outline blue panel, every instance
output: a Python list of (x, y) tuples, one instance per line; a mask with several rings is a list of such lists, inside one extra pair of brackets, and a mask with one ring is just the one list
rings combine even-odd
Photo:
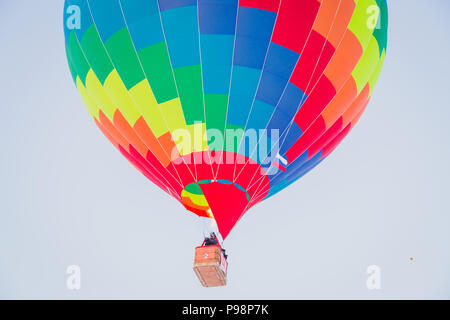
[(237, 66), (233, 66), (233, 70), (232, 79), (233, 79), (230, 91), (230, 99), (228, 109), (227, 123), (235, 125), (244, 126), (248, 117), (253, 100), (260, 74), (260, 71), (255, 69)]
[[(161, 13), (163, 11), (164, 11), (181, 7), (189, 6), (193, 6), (196, 5), (196, 0), (158, 0), (159, 5)], [(154, 1), (152, 0), (144, 0), (147, 1)]]
[(269, 167), (277, 154), (275, 153), (272, 157), (270, 151), (274, 149), (273, 142), (263, 131), (254, 132), (246, 130), (244, 137), (245, 138), (241, 140), (238, 153), (247, 157), (253, 160), (263, 166)]
[(289, 116), (289, 117), (293, 118), (299, 108), (301, 103), (306, 99), (306, 95), (298, 88), (296, 86), (289, 82), (283, 95), (277, 107)]
[(217, 182), (220, 183), (228, 185), (234, 184), (230, 181), (222, 179), (218, 179)]
[(246, 129), (252, 129), (258, 130), (260, 129), (264, 130), (271, 117), (274, 110), (274, 107), (261, 101), (255, 100), (251, 112)]
[(274, 176), (269, 177), (270, 181), (271, 181), (271, 185), (279, 183), (282, 180), (289, 180), (289, 177), (292, 177), (308, 160), (308, 156), (307, 152), (303, 154), (292, 163), (287, 166), (286, 172), (281, 172)]
[(124, 1), (120, 1), (126, 20), (128, 23), (137, 21), (142, 19), (146, 19), (149, 16), (156, 14), (159, 16), (159, 12), (158, 5), (157, 1), (153, 0), (128, 0)]
[(162, 12), (161, 15), (168, 48), (173, 68), (195, 65), (200, 64), (199, 42), (197, 12), (197, 6), (188, 6)]
[(274, 43), (270, 43), (268, 52), (263, 71), (260, 84), (256, 98), (274, 106), (278, 104), (294, 69), (299, 57), (298, 53)]
[(293, 122), (291, 127), (289, 131), (283, 134), (283, 138), (280, 140), (284, 140), (283, 144), (281, 147), (280, 154), (285, 154), (291, 147), (299, 138), (303, 133), (299, 126), (294, 122)]
[(242, 5), (239, 9), (238, 20), (236, 35), (241, 36), (247, 36), (269, 41), (271, 37), (276, 17), (276, 13), (269, 11), (247, 7), (242, 7)]
[(288, 177), (289, 177), (296, 173), (308, 160), (308, 152), (307, 150), (303, 153), (290, 164), (288, 166), (285, 174), (284, 175)]
[(200, 34), (235, 34), (238, 0), (198, 0), (198, 9), (200, 29)]
[[(259, 101), (255, 101), (252, 111), (247, 123), (246, 128), (246, 132), (253, 129), (258, 136), (259, 141), (258, 150), (252, 155), (248, 155), (254, 160), (261, 164), (261, 161), (265, 159), (272, 149), (271, 144), (277, 141), (272, 141), (266, 133), (265, 129), (274, 109), (273, 107), (269, 105)], [(243, 151), (245, 150), (239, 150), (239, 154), (244, 154)]]
[(278, 185), (284, 181), (286, 182), (287, 178), (285, 173), (278, 172), (276, 175), (273, 175), (269, 176), (270, 184), (275, 186)]
[(246, 96), (242, 96), (234, 94), (233, 96), (230, 95), (228, 107), (227, 120), (227, 124), (244, 127), (246, 123), (250, 109), (250, 106), (252, 101), (252, 97)]
[(300, 56), (298, 53), (289, 49), (272, 42), (269, 47), (267, 58), (264, 68), (264, 73), (266, 70), (269, 72), (277, 75), (281, 77), (289, 79)]
[(118, 31), (125, 27), (126, 27), (120, 5), (118, 1), (104, 0), (96, 0), (94, 1), (89, 1), (89, 4), (93, 18), (98, 30), (100, 36), (103, 42), (105, 42), (113, 35)]
[(273, 30), (276, 14), (268, 11), (257, 9), (244, 7), (240, 7), (239, 11), (236, 36), (234, 64), (244, 66), (261, 69), (263, 65), (270, 40)]
[(140, 0), (129, 0), (121, 2), (124, 14), (134, 45), (138, 51), (151, 45), (164, 41), (164, 37), (161, 26), (160, 16), (157, 3), (156, 1)]
[(288, 177), (287, 181), (290, 182), (294, 182), (303, 176), (323, 161), (323, 158), (321, 158), (321, 152), (319, 152), (319, 153), (305, 163)]
[[(278, 192), (286, 188), (290, 185), (298, 180), (318, 165), (326, 158), (321, 158), (321, 152), (315, 156), (308, 161), (301, 159), (299, 163), (302, 162), (302, 165), (294, 170), (288, 171), (290, 172), (283, 173), (273, 176), (270, 184), (271, 188), (268, 194), (265, 199), (272, 196)], [(270, 175), (268, 179), (271, 179)]]
[(261, 78), (257, 93), (256, 98), (257, 99), (273, 106), (274, 108), (278, 104), (289, 79), (287, 78), (282, 78), (269, 72), (264, 72)]
[(262, 69), (264, 63), (266, 52), (267, 46), (267, 42), (262, 40), (247, 37), (237, 36), (236, 35), (235, 46), (234, 64), (237, 65), (258, 69)]
[(275, 139), (271, 139), (266, 133), (268, 133), (266, 131), (262, 131), (261, 138), (258, 145), (258, 155), (259, 157), (257, 162), (263, 166), (267, 166), (272, 164), (272, 162), (276, 161), (276, 157), (278, 153), (278, 146), (279, 142), (278, 137), (275, 137)]
[(292, 119), (290, 118), (280, 110), (279, 109), (275, 109), (272, 118), (267, 126), (268, 134), (271, 135), (270, 131), (273, 130), (279, 130), (279, 135), (281, 135), (285, 130), (288, 126)]
[[(92, 20), (90, 11), (88, 6), (86, 0), (72, 0), (70, 1), (66, 0), (64, 8), (64, 29), (66, 38), (66, 42), (71, 31), (75, 31), (78, 39), (81, 40), (84, 34), (88, 28), (92, 26), (93, 22)], [(79, 16), (81, 24), (80, 29), (71, 30), (67, 28), (67, 20), (74, 12), (68, 10), (70, 6), (77, 6), (80, 11), (80, 16)], [(76, 7), (70, 9), (76, 9)]]
[(210, 94), (228, 94), (229, 90), (231, 70), (234, 37), (231, 35), (201, 35), (200, 38), (202, 58), (202, 65), (204, 88), (204, 92)]
[(266, 199), (270, 198), (271, 197), (277, 193), (285, 188), (285, 180), (283, 180), (278, 183), (274, 185), (271, 185), (271, 186), (268, 193), (265, 198)]

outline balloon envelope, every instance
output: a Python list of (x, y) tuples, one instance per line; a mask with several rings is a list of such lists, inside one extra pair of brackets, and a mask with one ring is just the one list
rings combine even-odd
[(384, 62), (387, 38), (387, 7), (384, 0), (102, 0), (66, 0), (64, 10), (64, 25), (68, 63), (76, 86), (90, 114), (101, 131), (122, 154), (145, 176), (197, 215), (215, 219), (223, 238), (227, 237), (232, 228), (249, 208), (290, 185), (316, 166), (331, 153), (354, 126), (368, 103)]

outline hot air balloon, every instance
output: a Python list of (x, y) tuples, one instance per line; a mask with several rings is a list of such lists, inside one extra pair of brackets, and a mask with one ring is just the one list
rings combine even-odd
[[(386, 0), (65, 0), (64, 23), (67, 58), (72, 77), (88, 111), (101, 131), (128, 161), (146, 177), (177, 200), (189, 211), (216, 226), (215, 232), (197, 250), (195, 271), (205, 287), (226, 284), (226, 259), (221, 244), (244, 214), (256, 204), (274, 195), (296, 181), (324, 160), (337, 146), (355, 125), (369, 102), (385, 59), (388, 18)], [(211, 281), (213, 272), (220, 281)]]

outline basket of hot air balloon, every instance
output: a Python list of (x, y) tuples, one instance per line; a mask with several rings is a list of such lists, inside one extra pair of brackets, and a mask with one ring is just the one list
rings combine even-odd
[(201, 246), (195, 248), (194, 270), (201, 283), (205, 287), (225, 286), (227, 282), (227, 269), (228, 267), (227, 256), (224, 249), (220, 245), (216, 236), (213, 232), (210, 236), (205, 239)]
[[(369, 102), (384, 62), (386, 51), (388, 15), (386, 0), (65, 0), (64, 23), (67, 58), (73, 79), (89, 113), (101, 131), (126, 159), (147, 178), (178, 201), (184, 208), (202, 218), (213, 222), (219, 248), (236, 224), (249, 209), (292, 184), (327, 158), (355, 125)], [(207, 284), (199, 266), (201, 255), (196, 255), (195, 268), (203, 284)], [(224, 260), (217, 248), (213, 264)], [(220, 284), (225, 284), (226, 271)]]

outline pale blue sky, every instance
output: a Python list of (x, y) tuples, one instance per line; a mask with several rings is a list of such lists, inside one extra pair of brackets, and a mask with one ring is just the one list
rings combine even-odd
[[(276, 196), (253, 208), (237, 226), (225, 243), (229, 256), (229, 285), (223, 288), (203, 289), (192, 271), (194, 247), (201, 241), (201, 226), (196, 218), (139, 173), (109, 144), (90, 119), (72, 82), (65, 59), (62, 23), (62, 1), (0, 0), (0, 37), (1, 143), (3, 151), (0, 160), (0, 298), (153, 298), (234, 299), (249, 298), (286, 299), (307, 298), (387, 298), (450, 298), (450, 207), (449, 203), (450, 157), (450, 105), (448, 101), (450, 68), (450, 2), (443, 0), (420, 1), (396, 0), (389, 1), (390, 23), (387, 60), (371, 103), (358, 125), (331, 157), (301, 180)], [(69, 291), (66, 287), (66, 267), (73, 264), (80, 265), (82, 273), (81, 291)], [(373, 263), (381, 267), (381, 290), (368, 290), (366, 286), (366, 268)]]

